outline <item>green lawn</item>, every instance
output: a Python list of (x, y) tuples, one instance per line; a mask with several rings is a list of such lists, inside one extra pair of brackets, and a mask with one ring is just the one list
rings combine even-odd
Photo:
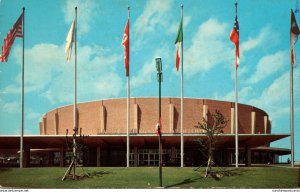
[[(62, 168), (54, 167), (52, 168), (26, 168), (22, 169), (16, 168), (0, 168), (0, 186), (5, 187), (36, 188), (153, 188), (158, 187), (158, 167), (147, 167), (125, 168), (121, 167), (117, 168), (107, 167), (92, 167), (84, 168), (85, 171), (90, 174), (90, 177), (83, 177), (77, 181), (71, 180), (60, 181), (67, 168)], [(263, 167), (241, 168), (237, 169), (233, 168), (226, 168), (226, 173), (230, 173), (230, 176), (224, 176), (220, 179), (216, 179), (211, 177), (204, 179), (203, 174), (204, 168), (201, 168), (200, 171), (194, 171), (195, 168), (185, 168), (163, 167), (163, 186), (166, 188), (298, 188), (299, 173), (299, 169), (268, 167)], [(77, 168), (77, 175), (83, 176), (84, 174), (81, 168)], [(216, 167), (214, 170), (218, 170)]]

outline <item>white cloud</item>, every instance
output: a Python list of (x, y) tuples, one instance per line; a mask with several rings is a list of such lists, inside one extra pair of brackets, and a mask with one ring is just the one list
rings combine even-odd
[(123, 89), (124, 88), (124, 84), (120, 76), (112, 72), (104, 74), (101, 78), (100, 77), (98, 82), (95, 82), (95, 86), (96, 88), (95, 92), (101, 97), (117, 97)]
[[(240, 91), (239, 89), (238, 96), (238, 102), (241, 103), (245, 103), (251, 94), (253, 90), (254, 89), (250, 86), (246, 86), (248, 87), (243, 87)], [(230, 92), (225, 95), (220, 95), (217, 93), (214, 94), (213, 98), (216, 99), (225, 101), (229, 101), (234, 102), (235, 100), (235, 91), (232, 91)]]
[(170, 11), (172, 5), (172, 1), (170, 0), (163, 0), (165, 1), (157, 0), (150, 0), (152, 1), (147, 1), (147, 3), (142, 14), (138, 17), (133, 25), (133, 32), (137, 34), (133, 35), (137, 37), (136, 43), (134, 44), (138, 46), (143, 42), (144, 38), (144, 35), (148, 33), (154, 32), (157, 27), (160, 26), (166, 28), (164, 29), (168, 29), (170, 24), (169, 19), (168, 11)]
[(8, 86), (2, 89), (1, 92), (7, 94), (17, 94), (21, 93), (21, 91), (20, 87), (16, 87), (15, 85), (8, 85)]
[(271, 26), (268, 25), (263, 28), (262, 28), (257, 36), (253, 38), (254, 37), (249, 37), (247, 41), (241, 43), (241, 45), (240, 49), (241, 53), (249, 51), (259, 46), (265, 45), (269, 45), (277, 42), (278, 36), (278, 34), (272, 30)]
[(153, 32), (155, 27), (158, 25), (160, 25), (164, 26), (166, 23), (165, 19), (163, 19), (163, 18), (170, 9), (171, 7), (171, 1), (169, 0), (163, 0), (165, 1), (157, 0), (153, 0), (151, 1), (147, 1), (147, 3), (142, 14), (136, 19), (136, 21), (133, 26), (136, 30), (138, 35), (143, 35), (144, 33)]
[(288, 111), (287, 109), (289, 106), (289, 92), (290, 94), (289, 85), (289, 72), (285, 72), (287, 73), (282, 74), (279, 78), (275, 79), (271, 85), (264, 90), (260, 96), (260, 97), (249, 100), (249, 104), (256, 106), (258, 106), (263, 109), (264, 109), (269, 113), (271, 118), (274, 119), (284, 115), (287, 115)]
[(283, 73), (280, 77), (273, 81), (273, 82), (269, 87), (264, 90), (259, 98), (250, 100), (250, 103), (252, 103), (258, 106), (273, 106), (281, 103), (284, 99), (287, 100), (289, 99), (289, 76), (289, 72)]
[[(259, 90), (252, 86), (247, 86), (243, 88), (239, 91), (239, 103), (243, 103), (251, 105), (259, 108), (265, 110), (269, 114), (269, 118), (273, 120), (272, 123), (272, 128), (281, 123), (279, 121), (285, 120), (289, 115), (290, 108), (289, 105), (289, 95), (290, 91), (289, 84), (289, 72), (285, 72), (276, 79), (267, 87), (263, 90), (259, 96), (255, 97), (254, 96)], [(217, 93), (215, 93), (213, 98), (228, 101), (235, 101), (235, 92), (231, 91), (224, 96)], [(295, 111), (299, 111), (299, 108), (295, 108)], [(282, 132), (282, 130), (278, 130)]]
[(66, 23), (69, 23), (71, 27), (71, 22), (74, 20), (75, 16), (75, 8), (77, 5), (78, 25), (78, 33), (81, 35), (89, 32), (91, 27), (90, 28), (90, 24), (91, 20), (95, 18), (96, 11), (98, 8), (98, 4), (93, 1), (88, 1), (72, 0), (68, 0), (67, 2), (66, 0), (66, 5), (63, 9), (63, 11), (65, 15), (65, 19)]
[(234, 54), (232, 50), (229, 45), (228, 34), (229, 29), (228, 28), (228, 24), (219, 22), (218, 20), (211, 18), (200, 25), (197, 31), (192, 39), (192, 45), (185, 50), (184, 54), (185, 66), (185, 70), (189, 71), (188, 76), (192, 76), (200, 72), (207, 71), (219, 64), (225, 63), (227, 62), (234, 61)]
[(11, 102), (9, 103), (1, 103), (2, 107), (1, 105), (1, 111), (4, 113), (15, 113), (19, 110), (20, 106), (20, 103), (16, 102)]
[[(43, 89), (51, 82), (54, 73), (58, 73), (66, 68), (66, 64), (63, 61), (65, 57), (63, 46), (59, 46), (52, 44), (38, 44), (30, 49), (26, 49), (25, 54), (25, 93), (42, 90)], [(2, 90), (10, 94), (19, 94), (21, 89), (20, 90), (21, 84), (21, 73), (19, 73), (16, 78), (16, 84), (7, 86)], [(21, 51), (21, 47), (17, 46), (12, 53), (12, 57), (17, 60), (18, 65), (22, 62), (18, 59)]]
[[(167, 32), (171, 34), (174, 33), (176, 34), (178, 31), (179, 26), (180, 22), (179, 24), (180, 21), (178, 19), (177, 21), (171, 24), (171, 25), (167, 30)], [(189, 24), (191, 20), (191, 16), (184, 16), (183, 25), (183, 31), (185, 27)]]
[[(246, 67), (248, 62), (246, 53), (251, 51), (258, 50), (262, 53), (264, 54), (263, 50), (274, 45), (275, 44), (279, 41), (279, 35), (276, 31), (272, 30), (271, 26), (267, 25), (259, 31), (259, 33), (254, 37), (249, 37), (246, 41), (242, 41), (240, 45), (240, 61), (241, 63), (239, 67), (238, 74), (239, 76), (243, 76), (244, 74), (248, 73), (249, 67)], [(275, 60), (271, 60), (272, 56), (272, 55), (268, 55), (270, 56), (265, 56), (260, 60), (261, 64), (257, 68), (258, 75), (260, 75), (260, 78), (264, 78), (259, 74), (266, 66), (266, 62), (267, 64), (271, 65), (271, 63), (267, 63), (269, 61), (273, 62)], [(272, 72), (272, 68), (269, 72), (268, 70), (269, 75), (270, 75), (276, 72), (276, 71), (275, 67)], [(272, 54), (277, 57), (284, 51), (280, 51), (275, 54)], [(234, 79), (235, 75), (234, 69), (233, 71), (232, 69), (231, 78)], [(277, 65), (281, 66), (282, 62), (277, 62), (280, 60), (284, 58), (280, 58), (276, 63)], [(252, 52), (248, 54), (254, 55), (255, 53)], [(250, 81), (254, 81), (258, 81), (254, 79)], [(257, 78), (254, 75), (253, 76), (253, 78)], [(255, 82), (250, 82), (253, 83)]]
[(138, 87), (148, 83), (152, 82), (152, 75), (150, 74), (154, 74), (156, 71), (153, 64), (154, 58), (153, 60), (148, 62), (144, 64), (141, 70), (137, 73), (138, 75), (132, 77), (131, 84), (132, 87)]
[(25, 110), (26, 118), (30, 120), (31, 119), (35, 119), (39, 120), (42, 116), (42, 114), (35, 112), (33, 109), (29, 108), (27, 109), (26, 107)]
[[(66, 63), (66, 55), (64, 51), (64, 45), (44, 44), (38, 44), (33, 47), (25, 51), (26, 56), (25, 79), (25, 93), (34, 92), (48, 99), (52, 104), (58, 103), (73, 102), (74, 76), (74, 53), (72, 56), (70, 63)], [(116, 72), (116, 67), (123, 57), (115, 54), (111, 54), (111, 51), (98, 46), (81, 46), (79, 43), (78, 47), (77, 78), (78, 100), (105, 98), (119, 95), (122, 89), (122, 82), (120, 77)], [(20, 81), (18, 79), (13, 85), (9, 85), (3, 89), (3, 91), (12, 94), (18, 94), (20, 89)], [(12, 55), (15, 59), (18, 55), (17, 50)], [(109, 89), (107, 85), (112, 85)]]
[(273, 54), (267, 55), (260, 59), (257, 65), (256, 66), (256, 70), (252, 76), (247, 80), (247, 83), (251, 84), (256, 83), (266, 78), (280, 70), (284, 68), (284, 65), (287, 65), (288, 61), (287, 60), (288, 56), (288, 52), (284, 51), (279, 51)]
[(154, 53), (152, 57), (147, 61), (144, 64), (141, 69), (136, 74), (138, 75), (133, 76), (131, 80), (131, 85), (134, 89), (134, 87), (138, 87), (152, 82), (154, 77), (154, 75), (156, 79), (155, 57), (161, 57), (162, 59), (163, 67), (164, 69), (162, 70), (166, 70), (169, 68), (168, 64), (166, 64), (170, 59), (169, 51), (167, 47), (165, 46), (161, 47), (163, 48), (158, 48)]

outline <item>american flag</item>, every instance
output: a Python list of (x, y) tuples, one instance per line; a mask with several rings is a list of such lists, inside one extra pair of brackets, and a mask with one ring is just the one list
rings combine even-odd
[(8, 33), (4, 39), (4, 42), (2, 48), (2, 55), (0, 55), (0, 61), (3, 62), (7, 62), (11, 47), (14, 42), (15, 38), (18, 37), (23, 38), (23, 12), (13, 26), (12, 29), (10, 29)]

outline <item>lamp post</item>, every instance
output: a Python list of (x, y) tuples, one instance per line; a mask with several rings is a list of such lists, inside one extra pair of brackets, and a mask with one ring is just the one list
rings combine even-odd
[(159, 97), (158, 110), (158, 118), (157, 131), (158, 135), (159, 149), (159, 186), (162, 187), (162, 154), (161, 137), (161, 83), (163, 78), (162, 69), (162, 65), (161, 58), (155, 58), (157, 73), (157, 78), (159, 87), (158, 88)]

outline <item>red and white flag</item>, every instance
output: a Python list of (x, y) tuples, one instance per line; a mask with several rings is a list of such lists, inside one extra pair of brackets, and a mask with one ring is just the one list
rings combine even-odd
[(2, 55), (0, 55), (0, 61), (3, 62), (7, 62), (11, 47), (14, 42), (15, 38), (18, 37), (23, 38), (23, 13), (22, 13), (16, 22), (7, 34), (5, 38), (4, 37), (4, 42), (2, 48)]
[(129, 18), (126, 24), (123, 37), (122, 44), (124, 47), (124, 65), (126, 72), (126, 76), (129, 76), (129, 54), (130, 56), (129, 52), (130, 44), (129, 27)]
[(235, 44), (236, 48), (236, 68), (238, 68), (239, 64), (239, 56), (240, 58), (239, 53), (239, 27), (237, 15), (236, 14), (235, 19), (234, 26), (231, 32), (230, 36), (230, 40)]

